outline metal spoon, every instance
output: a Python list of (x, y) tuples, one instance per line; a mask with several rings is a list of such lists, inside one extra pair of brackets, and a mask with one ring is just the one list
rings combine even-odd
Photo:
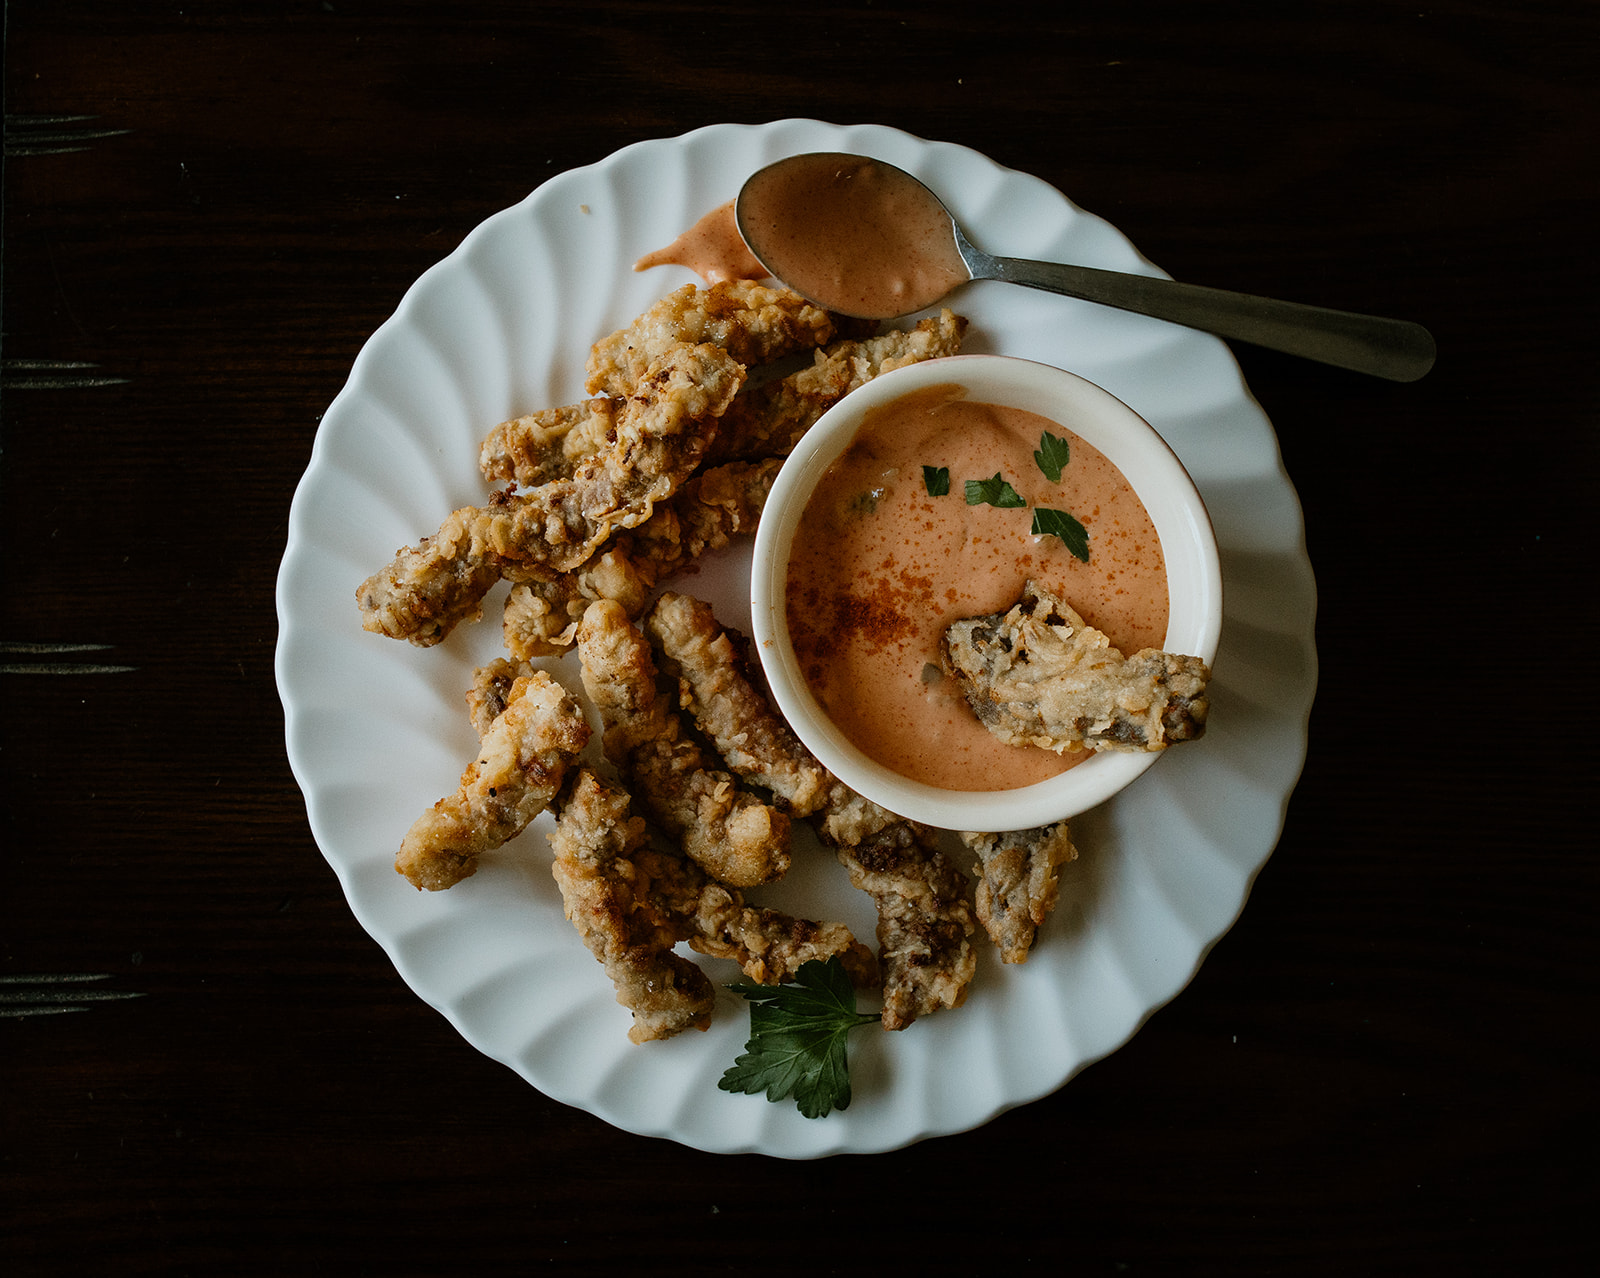
[[(791, 249), (805, 237), (813, 257), (834, 252), (834, 279), (870, 270), (888, 256), (891, 270), (919, 255), (946, 273), (934, 296), (906, 294), (907, 304), (893, 314), (872, 313), (871, 318), (890, 318), (929, 306), (963, 279), (1005, 281), (1131, 311), (1304, 358), (1400, 382), (1416, 381), (1432, 368), (1437, 350), (1429, 330), (1412, 322), (1341, 311), (1098, 268), (997, 256), (975, 248), (938, 196), (902, 169), (868, 157), (808, 154), (777, 161), (746, 180), (735, 205), (735, 221), (753, 256), (774, 276), (821, 305), (855, 314), (837, 298), (815, 295), (828, 289), (798, 281), (805, 272)], [(874, 184), (886, 184), (895, 191), (895, 200), (868, 205), (865, 193)], [(959, 263), (941, 237), (947, 225)], [(853, 266), (848, 255), (853, 244), (859, 259)], [(827, 163), (834, 162), (830, 186)]]

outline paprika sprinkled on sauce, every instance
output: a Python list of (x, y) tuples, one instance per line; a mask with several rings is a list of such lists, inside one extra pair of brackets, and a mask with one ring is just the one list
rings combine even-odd
[[(939, 671), (940, 636), (957, 619), (1004, 611), (1016, 602), (1030, 577), (1063, 597), (1126, 653), (1164, 644), (1168, 619), (1166, 569), (1158, 535), (1143, 504), (1114, 464), (1063, 425), (1024, 410), (969, 401), (960, 386), (942, 385), (905, 395), (869, 413), (851, 445), (816, 486), (796, 531), (786, 584), (786, 615), (790, 636), (809, 688), (833, 721), (867, 755), (908, 778), (951, 790), (1016, 789), (1051, 777), (1087, 757), (1003, 744), (978, 723), (954, 682)], [(1079, 559), (1059, 536), (1031, 533), (1034, 508), (1068, 511), (1088, 531), (1089, 561)], [(1067, 442), (1069, 459), (1053, 482), (1034, 459), (1045, 432)], [(986, 481), (998, 474), (1019, 504), (999, 507), (982, 499), (998, 488), (981, 484), (977, 504), (968, 504), (965, 480)], [(923, 468), (948, 471), (948, 492), (934, 496)]]

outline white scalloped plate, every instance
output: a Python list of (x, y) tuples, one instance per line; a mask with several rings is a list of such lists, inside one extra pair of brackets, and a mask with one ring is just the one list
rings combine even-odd
[[(823, 149), (869, 154), (906, 167), (944, 197), (980, 248), (1159, 275), (1117, 231), (1036, 178), (999, 167), (977, 152), (883, 128), (788, 120), (761, 126), (724, 125), (631, 146), (594, 165), (554, 176), (519, 204), (488, 219), (407, 292), (394, 316), (371, 337), (323, 420), (293, 506), (278, 588), (277, 678), (286, 713), (288, 758), (306, 797), (312, 831), (362, 925), (384, 948), (407, 983), (475, 1045), (550, 1095), (622, 1128), (714, 1151), (755, 1151), (792, 1158), (885, 1150), (970, 1127), (1053, 1090), (1120, 1044), (1187, 983), (1211, 945), (1233, 922), (1277, 838), (1303, 759), (1316, 674), (1313, 584), (1299, 507), (1270, 427), (1223, 342), (1161, 322), (993, 282), (966, 285), (952, 303), (973, 322), (967, 350), (1024, 356), (1074, 371), (1119, 396), (1160, 430), (1192, 473), (1211, 509), (1223, 558), (1226, 610), (1206, 738), (1170, 754), (1126, 792), (1073, 822), (1081, 859), (1065, 872), (1061, 903), (1027, 965), (1006, 968), (986, 954), (966, 1005), (893, 1034), (858, 1030), (851, 1042), (852, 1105), (821, 1120), (804, 1120), (791, 1104), (720, 1092), (715, 1084), (749, 1032), (742, 1002), (723, 990), (710, 1032), (635, 1047), (611, 985), (566, 921), (549, 868), (548, 815), (450, 892), (418, 893), (393, 871), (393, 853), (416, 814), (453, 788), (476, 743), (461, 700), (474, 668), (501, 653), (496, 592), (482, 621), (425, 650), (363, 632), (353, 598), (356, 585), (457, 507), (483, 500), (476, 445), (489, 426), (515, 415), (580, 398), (587, 347), (693, 276), (674, 267), (635, 273), (630, 264), (735, 194), (745, 175), (784, 155)], [(764, 901), (846, 921), (870, 939), (874, 916), (829, 856), (808, 856)], [(675, 586), (710, 600), (725, 623), (749, 627), (747, 543), (718, 556)], [(570, 688), (580, 689), (570, 658), (547, 664)], [(711, 963), (713, 981), (739, 979), (732, 965)]]

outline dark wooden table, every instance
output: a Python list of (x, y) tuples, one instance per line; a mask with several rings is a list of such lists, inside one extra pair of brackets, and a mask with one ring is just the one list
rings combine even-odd
[[(1594, 589), (1590, 547), (1597, 500), (1596, 220), (1600, 14), (1591, 3), (1156, 4), (1041, 20), (927, 6), (487, 3), (8, 0), (5, 57), (3, 879), (0, 907), (3, 1269), (10, 1274), (135, 1273), (690, 1272), (1577, 1273), (1594, 1259), (1595, 1087)], [(313, 839), (287, 762), (274, 675), (274, 588), (292, 492), (354, 356), (414, 279), (482, 220), (562, 170), (707, 123), (789, 117), (878, 122), (969, 146), (1058, 186), (1178, 278), (1424, 321), (1441, 348), (1435, 372), (1406, 387), (1238, 348), (1303, 502), (1318, 585), (1321, 676), (1307, 763), (1280, 841), (1243, 914), (1188, 987), (1124, 1048), (1053, 1095), (971, 1132), (884, 1155), (811, 1163), (709, 1155), (621, 1132), (546, 1097), (473, 1049), (409, 990), (354, 920)]]

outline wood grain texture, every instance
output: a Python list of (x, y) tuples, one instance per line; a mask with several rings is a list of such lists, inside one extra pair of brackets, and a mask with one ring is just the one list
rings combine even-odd
[[(1588, 732), (1597, 392), (1595, 273), (1600, 13), (1589, 3), (1062, 6), (1054, 19), (991, 6), (975, 38), (972, 11), (903, 5), (588, 4), (10, 0), (5, 14), (4, 355), (9, 376), (44, 366), (94, 372), (83, 384), (5, 388), (0, 491), (6, 585), (0, 641), (106, 648), (33, 660), (118, 665), (118, 673), (0, 674), (5, 837), (0, 977), (90, 973), (121, 993), (74, 1015), (0, 1017), (0, 1263), (9, 1274), (526, 1271), (843, 1273), (892, 1265), (936, 1273), (1561, 1274), (1589, 1271), (1595, 1178), (1593, 734)], [(287, 764), (273, 672), (274, 586), (291, 499), (318, 425), (362, 344), (421, 272), (547, 177), (644, 138), (795, 115), (877, 122), (973, 147), (1060, 187), (1179, 279), (1426, 322), (1441, 348), (1434, 372), (1404, 388), (1239, 347), (1302, 499), (1319, 593), (1320, 686), (1308, 762), (1281, 841), (1243, 914), (1186, 991), (1120, 1051), (1047, 1098), (968, 1134), (892, 1154), (811, 1164), (707, 1155), (621, 1133), (544, 1097), (468, 1046), (408, 990), (355, 922), (313, 841)], [(72, 132), (70, 151), (26, 145)]]

